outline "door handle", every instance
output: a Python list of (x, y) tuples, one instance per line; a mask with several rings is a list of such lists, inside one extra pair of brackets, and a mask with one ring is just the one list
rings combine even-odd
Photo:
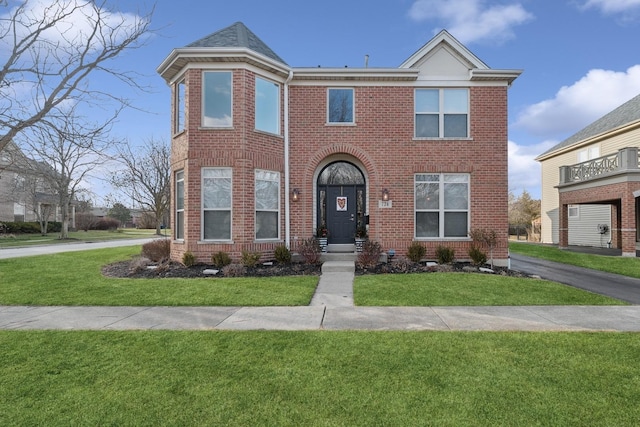
[(355, 221), (354, 214), (351, 214), (351, 218), (350, 219), (351, 221)]

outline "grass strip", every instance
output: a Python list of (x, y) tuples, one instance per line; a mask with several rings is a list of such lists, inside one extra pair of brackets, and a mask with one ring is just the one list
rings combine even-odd
[(127, 426), (208, 425), (317, 426), (428, 425), (449, 426), (472, 425), (635, 426), (640, 418), (640, 368), (637, 363), (640, 352), (640, 335), (629, 333), (304, 332), (181, 332), (161, 331), (127, 332), (1, 331), (0, 338), (0, 425), (22, 426), (114, 425)]
[(191, 279), (170, 278), (154, 279), (121, 279), (105, 277), (101, 274), (101, 267), (106, 264), (127, 259), (140, 253), (140, 246), (103, 249), (0, 260), (0, 305), (46, 305), (145, 306), (285, 306), (308, 305), (318, 283), (318, 276), (273, 277), (269, 278), (213, 278)]

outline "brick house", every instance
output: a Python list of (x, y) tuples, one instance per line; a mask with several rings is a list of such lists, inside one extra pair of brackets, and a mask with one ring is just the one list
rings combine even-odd
[(636, 256), (637, 244), (640, 240), (640, 163), (640, 95), (638, 95), (540, 155), (536, 158), (541, 164), (542, 173), (541, 200), (542, 222), (542, 243), (555, 243), (562, 247), (570, 245), (601, 246), (621, 249), (623, 256)]
[(201, 261), (209, 261), (211, 254), (222, 250), (237, 259), (243, 250), (260, 251), (268, 259), (276, 246), (284, 244), (294, 250), (298, 242), (327, 230), (329, 250), (351, 248), (356, 230), (366, 228), (369, 238), (402, 256), (414, 240), (427, 246), (427, 257), (433, 258), (438, 245), (454, 248), (458, 259), (466, 259), (471, 242), (469, 232), (475, 229), (496, 230), (499, 239), (493, 255), (497, 264), (506, 264), (508, 252), (507, 90), (522, 71), (491, 69), (447, 32), (443, 30), (397, 68), (292, 68), (244, 25), (239, 22), (170, 53), (157, 70), (172, 89), (172, 258), (179, 260), (188, 249)]

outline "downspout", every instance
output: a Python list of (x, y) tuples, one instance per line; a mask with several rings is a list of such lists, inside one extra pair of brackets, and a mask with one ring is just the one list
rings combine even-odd
[(293, 70), (289, 70), (289, 74), (284, 84), (284, 162), (285, 172), (284, 170), (285, 178), (285, 243), (287, 248), (291, 249), (290, 242), (291, 238), (290, 233), (290, 173), (289, 146), (289, 84), (293, 77)]

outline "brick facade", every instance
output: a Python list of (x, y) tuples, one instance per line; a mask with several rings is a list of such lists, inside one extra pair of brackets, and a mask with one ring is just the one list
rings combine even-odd
[[(172, 137), (172, 172), (184, 170), (185, 184), (184, 239), (172, 240), (172, 259), (181, 260), (184, 252), (191, 251), (199, 261), (209, 262), (213, 253), (224, 250), (237, 260), (243, 250), (263, 252), (263, 259), (269, 259), (277, 245), (288, 244), (293, 251), (300, 240), (313, 236), (318, 223), (316, 186), (318, 175), (325, 166), (338, 160), (350, 162), (359, 168), (365, 177), (366, 198), (365, 209), (369, 217), (369, 239), (378, 241), (384, 250), (393, 249), (402, 256), (415, 239), (414, 175), (418, 173), (469, 173), (469, 229), (496, 230), (498, 238), (493, 254), (496, 264), (506, 264), (508, 253), (507, 86), (520, 72), (514, 72), (511, 80), (471, 82), (466, 71), (466, 83), (455, 77), (455, 86), (469, 89), (469, 139), (420, 139), (414, 137), (414, 92), (416, 88), (439, 88), (442, 82), (432, 82), (416, 73), (409, 79), (403, 76), (397, 80), (367, 75), (373, 70), (363, 69), (359, 78), (340, 77), (340, 69), (331, 79), (324, 74), (314, 79), (307, 76), (297, 80), (295, 67), (289, 74), (265, 61), (264, 68), (255, 67), (255, 58), (226, 63), (224, 69), (233, 73), (233, 129), (202, 128), (202, 73), (206, 66), (184, 67), (179, 75), (185, 82), (186, 127), (184, 131)], [(232, 236), (229, 242), (202, 242), (201, 171), (203, 167), (232, 167)], [(272, 241), (255, 241), (254, 172), (257, 168), (280, 172), (280, 238)], [(282, 133), (278, 136), (254, 130), (255, 78), (266, 75), (280, 84)], [(331, 87), (353, 88), (354, 92), (354, 124), (327, 125), (327, 90)], [(465, 238), (422, 239), (428, 258), (435, 258), (435, 250), (440, 245), (454, 248), (458, 259), (466, 259), (472, 240)], [(287, 142), (289, 146), (289, 193), (294, 188), (299, 189), (300, 199), (287, 205), (285, 151)], [(383, 188), (389, 191), (392, 208), (378, 207)], [(174, 92), (176, 78), (165, 75)], [(290, 233), (285, 233), (288, 207)], [(175, 203), (175, 181), (172, 186), (172, 199)], [(172, 210), (172, 224), (175, 224), (175, 206)], [(216, 50), (212, 49), (212, 62), (216, 57)]]

